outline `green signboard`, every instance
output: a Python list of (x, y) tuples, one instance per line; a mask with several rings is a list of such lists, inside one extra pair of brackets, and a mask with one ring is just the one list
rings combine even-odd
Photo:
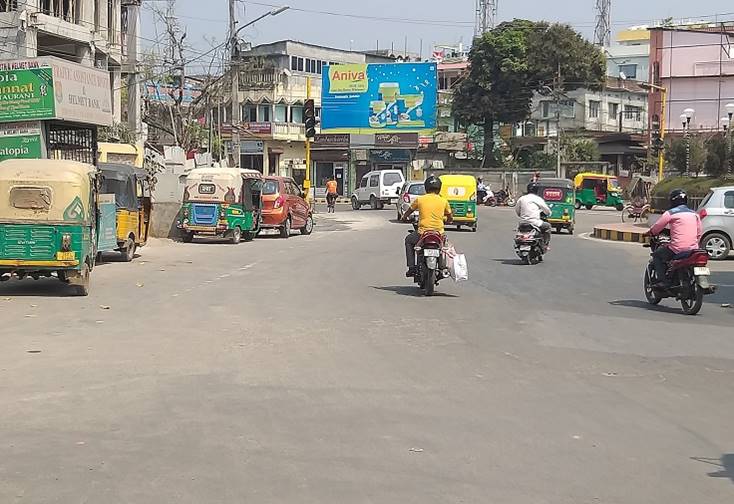
[(0, 161), (7, 159), (38, 159), (42, 158), (41, 139), (40, 135), (21, 135), (17, 136), (0, 136)]
[(8, 122), (38, 119), (50, 119), (55, 117), (55, 109), (53, 75), (52, 67), (42, 67), (29, 69), (7, 70), (0, 71), (0, 122)]

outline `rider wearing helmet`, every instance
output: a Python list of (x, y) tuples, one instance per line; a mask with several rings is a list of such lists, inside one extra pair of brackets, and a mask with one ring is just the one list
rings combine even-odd
[(518, 199), (516, 206), (516, 212), (521, 221), (529, 223), (541, 230), (546, 244), (550, 243), (551, 229), (551, 225), (542, 219), (542, 214), (551, 215), (552, 212), (545, 200), (538, 195), (540, 187), (537, 182), (531, 181), (527, 187), (527, 194)]
[(409, 233), (405, 240), (405, 250), (408, 269), (406, 276), (411, 277), (415, 275), (416, 266), (415, 247), (418, 243), (422, 234), (428, 231), (436, 231), (444, 234), (444, 218), (450, 223), (452, 219), (451, 208), (447, 200), (440, 196), (442, 181), (437, 177), (431, 174), (424, 183), (426, 194), (416, 199), (405, 213), (402, 220), (407, 223), (415, 211), (419, 212), (418, 233)]
[(669, 204), (669, 210), (662, 215), (646, 234), (655, 236), (661, 233), (665, 228), (669, 227), (671, 240), (669, 245), (660, 247), (653, 253), (653, 258), (657, 281), (655, 287), (666, 288), (669, 284), (667, 277), (667, 264), (677, 255), (684, 254), (690, 251), (698, 249), (702, 233), (702, 225), (699, 215), (688, 207), (688, 200), (686, 192), (682, 189), (675, 189), (670, 193)]

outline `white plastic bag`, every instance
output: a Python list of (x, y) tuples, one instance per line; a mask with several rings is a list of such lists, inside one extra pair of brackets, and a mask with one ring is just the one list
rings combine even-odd
[(459, 282), (468, 280), (468, 266), (466, 258), (464, 254), (456, 254), (451, 262), (451, 267), (450, 269), (451, 275), (455, 282)]

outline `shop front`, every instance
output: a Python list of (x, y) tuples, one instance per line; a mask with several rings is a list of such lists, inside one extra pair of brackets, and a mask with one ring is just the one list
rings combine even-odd
[(407, 179), (411, 179), (411, 166), (419, 145), (419, 135), (416, 133), (383, 133), (374, 135), (374, 147), (370, 151), (370, 170), (385, 170), (392, 169), (401, 170)]
[(350, 184), (350, 171), (349, 167), (350, 157), (350, 134), (322, 134), (316, 136), (312, 145), (311, 157), (312, 161), (312, 181), (316, 197), (323, 197), (326, 193), (326, 182), (333, 178), (337, 183), (337, 191), (340, 196), (348, 196), (351, 189)]

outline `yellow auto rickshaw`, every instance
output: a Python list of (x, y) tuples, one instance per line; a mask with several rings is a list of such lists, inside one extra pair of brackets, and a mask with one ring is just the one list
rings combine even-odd
[(477, 213), (477, 182), (474, 176), (467, 175), (443, 175), (439, 177), (442, 183), (441, 195), (449, 201), (453, 215), (453, 222), (459, 231), (464, 226), (469, 227), (473, 232), (477, 231), (478, 220)]
[(100, 163), (100, 195), (113, 195), (116, 206), (116, 225), (117, 247), (121, 254), (124, 261), (129, 262), (133, 260), (137, 248), (144, 246), (147, 242), (149, 229), (151, 208), (151, 195), (145, 171), (123, 164)]

